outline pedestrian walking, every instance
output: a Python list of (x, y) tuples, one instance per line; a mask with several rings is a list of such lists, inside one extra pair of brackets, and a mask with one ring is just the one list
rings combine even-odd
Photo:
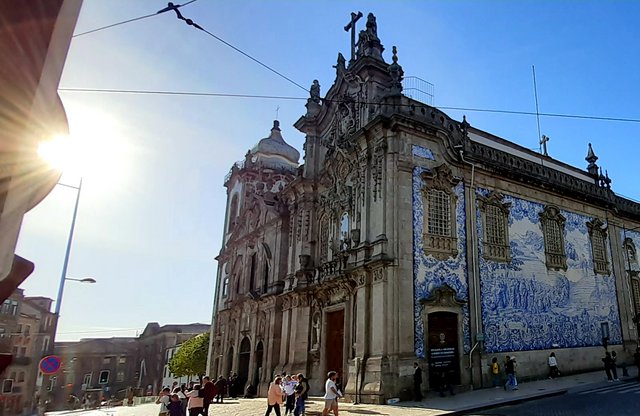
[(500, 380), (500, 365), (499, 365), (497, 357), (493, 357), (492, 360), (491, 364), (489, 365), (491, 373), (492, 379), (492, 383), (494, 388), (499, 388)]
[(216, 395), (217, 391), (216, 387), (208, 375), (202, 378), (203, 384), (201, 390), (201, 395), (203, 399), (203, 408), (202, 412), (203, 416), (207, 416), (209, 409), (210, 405), (213, 401), (213, 399)]
[(160, 404), (159, 415), (160, 416), (169, 416), (169, 410), (168, 406), (170, 401), (170, 388), (166, 387), (161, 391), (161, 392), (156, 401), (156, 404)]
[(607, 351), (606, 353), (605, 351), (605, 356), (602, 360), (604, 364), (604, 368), (608, 381), (609, 382), (613, 382), (612, 374), (611, 372), (611, 368), (613, 364), (613, 360), (610, 353)]
[(612, 361), (611, 370), (614, 381), (620, 381), (617, 374), (617, 354), (614, 349), (613, 351), (612, 349), (611, 356)]
[(421, 389), (422, 379), (422, 370), (417, 362), (414, 362), (413, 384), (414, 386), (414, 397), (415, 401), (422, 401), (423, 397)]
[(517, 384), (516, 371), (517, 366), (515, 357), (506, 356), (505, 366), (505, 370), (507, 375), (507, 381), (504, 387), (504, 389), (509, 391), (514, 390), (518, 390)]
[(294, 411), (294, 416), (300, 416), (305, 413), (305, 401), (307, 398), (309, 388), (308, 381), (304, 377), (302, 373), (301, 373), (296, 376), (298, 381), (295, 387), (295, 391), (296, 401)]
[(186, 393), (186, 395), (188, 398), (188, 402), (187, 409), (188, 407), (189, 416), (195, 416), (199, 415), (203, 412), (204, 406), (204, 398), (202, 393), (200, 392), (201, 388), (201, 384), (194, 384), (192, 390)]
[[(178, 394), (174, 393), (170, 395), (170, 400), (168, 405), (169, 415), (172, 416), (182, 416), (182, 405), (179, 397)], [(179, 388), (174, 389), (179, 391)]]
[(559, 372), (558, 367), (557, 360), (554, 352), (551, 352), (548, 358), (549, 374), (549, 379), (553, 379), (559, 376)]
[[(175, 395), (178, 397), (179, 404), (180, 410), (180, 414), (176, 416), (186, 416), (185, 410), (186, 410), (187, 399), (185, 394), (182, 391), (181, 387), (175, 387), (172, 392), (172, 396)], [(171, 414), (171, 410), (170, 408), (170, 412)]]
[(282, 377), (277, 376), (274, 380), (269, 387), (268, 392), (268, 406), (265, 415), (266, 416), (270, 415), (272, 410), (276, 410), (275, 411), (276, 416), (281, 416), (280, 407), (283, 403), (283, 391), (281, 387)]
[(220, 375), (214, 385), (215, 387), (215, 402), (218, 403), (223, 403), (224, 396), (226, 395), (227, 389), (227, 380), (221, 375)]
[(336, 384), (337, 374), (335, 371), (330, 371), (327, 376), (328, 377), (325, 383), (325, 394), (323, 397), (325, 401), (324, 410), (323, 408), (322, 416), (326, 416), (329, 414), (329, 410), (333, 412), (334, 416), (338, 416), (339, 413), (338, 408), (338, 398), (343, 397), (341, 391), (338, 389)]
[(237, 381), (238, 375), (235, 373), (231, 374), (230, 375), (228, 381), (228, 396), (232, 398), (237, 398)]
[(282, 383), (282, 388), (284, 392), (286, 397), (285, 406), (285, 415), (293, 413), (295, 406), (295, 385), (298, 383), (290, 376), (286, 376)]

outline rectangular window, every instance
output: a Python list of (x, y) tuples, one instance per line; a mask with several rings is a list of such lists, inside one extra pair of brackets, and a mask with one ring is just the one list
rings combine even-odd
[(42, 353), (48, 351), (49, 345), (49, 337), (45, 337), (43, 341)]
[(20, 356), (24, 357), (28, 354), (26, 354), (26, 349), (27, 351), (26, 347), (21, 347), (20, 350)]
[(18, 324), (16, 332), (18, 333), (22, 333), (23, 329), (22, 324)]
[(25, 380), (25, 372), (20, 372), (18, 375), (17, 382), (24, 382)]
[(117, 374), (117, 382), (124, 382), (125, 378), (125, 372), (123, 371), (118, 371)]
[(30, 325), (26, 325), (25, 327), (24, 336), (30, 336), (31, 325), (30, 327)]
[(432, 235), (441, 236), (451, 236), (450, 219), (450, 196), (443, 191), (433, 189), (428, 191), (428, 233)]
[(15, 316), (17, 313), (18, 306), (18, 302), (14, 300), (14, 301), (11, 302), (11, 315)]
[(126, 364), (126, 357), (121, 356), (120, 358), (119, 356), (119, 364)]
[(9, 379), (5, 379), (3, 382), (2, 391), (4, 393), (11, 393), (13, 388), (13, 380)]
[(109, 376), (110, 372), (109, 370), (104, 370), (100, 372), (99, 379), (99, 384), (107, 384), (109, 380)]
[(88, 373), (84, 375), (83, 381), (83, 385), (87, 387), (89, 387), (91, 386), (92, 374), (90, 373)]
[(0, 327), (0, 338), (4, 338), (6, 334), (6, 329), (4, 327)]
[(113, 357), (104, 357), (103, 360), (103, 364), (111, 364), (111, 358)]
[(18, 356), (19, 358), (19, 350), (17, 346), (13, 346), (12, 351), (12, 355), (17, 358)]

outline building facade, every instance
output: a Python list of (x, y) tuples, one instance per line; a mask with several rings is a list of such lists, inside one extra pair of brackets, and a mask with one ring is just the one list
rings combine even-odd
[(55, 346), (56, 354), (62, 358), (63, 365), (61, 371), (47, 378), (57, 408), (72, 394), (79, 398), (90, 396), (88, 400), (97, 400), (103, 397), (107, 399), (114, 397), (122, 400), (132, 388), (137, 396), (158, 394), (165, 384), (166, 357), (179, 345), (190, 338), (209, 331), (209, 325), (201, 324), (165, 325), (161, 326), (157, 323), (153, 322), (148, 324), (139, 337), (122, 337), (85, 339), (75, 342), (57, 342)]
[(5, 300), (0, 308), (0, 353), (11, 354), (12, 359), (11, 363), (2, 374), (2, 390), (0, 396), (0, 404), (5, 414), (31, 414), (37, 402), (38, 387), (42, 385), (42, 377), (38, 368), (40, 360), (45, 356), (53, 333), (55, 315), (51, 310), (52, 299), (42, 297), (25, 297), (23, 289), (17, 289), (9, 298)]
[(467, 120), (454, 120), (436, 108), (402, 95), (403, 72), (394, 46), (390, 64), (384, 60), (375, 17), (370, 13), (349, 61), (338, 53), (335, 81), (323, 98), (316, 80), (311, 87), (305, 113), (294, 125), (305, 135), (304, 163), (298, 166), (296, 154), (283, 142), (276, 124), (270, 137), (259, 142), (225, 180), (228, 196), (223, 247), (220, 253), (211, 332), (210, 373), (237, 372), (241, 381), (255, 386), (263, 395), (275, 372), (301, 372), (310, 377), (312, 393), (321, 393), (327, 370), (337, 370), (348, 397), (364, 402), (381, 403), (392, 397), (410, 398), (414, 360), (425, 368), (425, 389), (434, 388), (442, 370), (464, 389), (489, 385), (488, 364), (493, 356), (518, 355), (519, 374), (531, 378), (547, 376), (546, 358), (553, 349), (566, 374), (600, 368), (603, 344), (615, 347), (624, 360), (637, 345), (638, 334), (634, 319), (640, 309), (640, 283), (636, 248), (640, 242), (640, 205), (613, 193), (610, 179), (600, 172), (593, 149), (585, 144), (587, 169), (577, 168), (472, 127)]

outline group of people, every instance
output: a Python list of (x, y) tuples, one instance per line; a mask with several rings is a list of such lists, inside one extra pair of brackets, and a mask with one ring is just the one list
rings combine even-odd
[(284, 405), (285, 411), (285, 415), (301, 416), (305, 411), (305, 401), (308, 396), (309, 386), (308, 381), (301, 373), (296, 375), (288, 375), (284, 373), (275, 377), (273, 382), (269, 386), (267, 397), (267, 408), (265, 416), (270, 415), (273, 409), (276, 416), (281, 416), (280, 408)]
[(196, 416), (200, 415), (207, 416), (209, 407), (213, 402), (222, 403), (226, 394), (229, 383), (223, 376), (219, 376), (217, 380), (212, 381), (208, 375), (202, 378), (202, 384), (191, 382), (188, 387), (184, 383), (181, 387), (174, 383), (172, 387), (164, 387), (156, 401), (156, 404), (160, 404), (159, 416)]

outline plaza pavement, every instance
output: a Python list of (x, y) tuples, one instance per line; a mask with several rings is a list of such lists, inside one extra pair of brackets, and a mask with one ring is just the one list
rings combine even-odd
[[(401, 402), (394, 405), (382, 405), (354, 404), (340, 401), (340, 415), (432, 416), (437, 415), (454, 415), (533, 400), (565, 393), (570, 390), (588, 389), (600, 385), (608, 385), (603, 370), (558, 378), (521, 383), (518, 390), (507, 392), (501, 388), (488, 388), (459, 393), (454, 396), (439, 397), (437, 393), (431, 391), (422, 402)], [(233, 416), (262, 416), (266, 409), (266, 398), (254, 399), (227, 399), (224, 404), (213, 404), (208, 412), (210, 416), (226, 415)], [(157, 416), (159, 406), (151, 403), (132, 407), (105, 408), (91, 411), (55, 412), (47, 413), (47, 416)], [(307, 404), (307, 416), (321, 415), (323, 401), (319, 398), (311, 398)], [(635, 368), (630, 368), (630, 374), (635, 377), (637, 373)]]

